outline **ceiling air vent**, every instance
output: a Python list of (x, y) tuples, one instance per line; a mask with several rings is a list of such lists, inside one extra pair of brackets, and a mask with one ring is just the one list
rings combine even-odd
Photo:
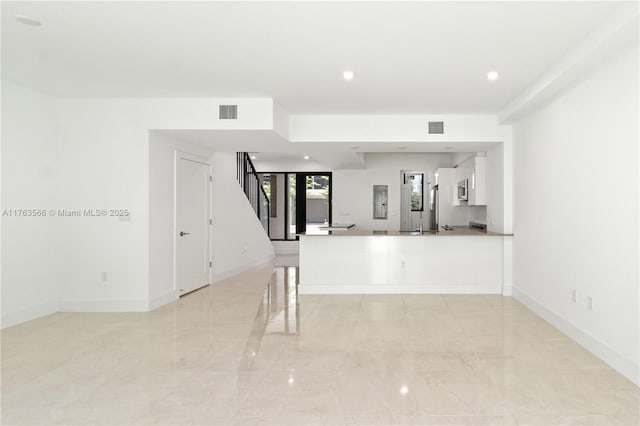
[(431, 134), (444, 134), (444, 122), (442, 121), (429, 121), (428, 124), (428, 133)]
[(219, 105), (219, 119), (230, 119), (234, 120), (237, 119), (237, 105)]

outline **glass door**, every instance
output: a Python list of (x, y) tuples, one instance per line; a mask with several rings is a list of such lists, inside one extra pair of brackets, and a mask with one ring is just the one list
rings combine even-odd
[(296, 174), (288, 173), (286, 178), (287, 184), (287, 203), (286, 226), (287, 231), (286, 240), (296, 240), (296, 234), (297, 232), (296, 227), (297, 195), (296, 186), (297, 178)]
[(295, 173), (295, 230), (297, 234), (318, 231), (321, 226), (325, 226), (331, 223), (331, 173)]
[(277, 173), (260, 173), (260, 180), (270, 202), (269, 215), (269, 236), (271, 240), (297, 240), (297, 234), (301, 233), (318, 231), (320, 227), (331, 224), (331, 180), (332, 176), (330, 172), (310, 173), (291, 173), (279, 172)]
[(329, 201), (330, 181), (330, 176), (326, 174), (307, 174), (305, 177), (305, 201), (306, 213), (305, 222), (306, 228), (305, 232), (318, 232), (322, 226), (328, 226), (330, 222), (330, 205)]

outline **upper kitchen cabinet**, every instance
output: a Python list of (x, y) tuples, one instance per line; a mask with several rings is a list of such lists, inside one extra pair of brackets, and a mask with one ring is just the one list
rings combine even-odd
[(486, 205), (486, 157), (473, 156), (460, 163), (456, 169), (456, 178), (459, 182), (467, 179), (467, 205)]

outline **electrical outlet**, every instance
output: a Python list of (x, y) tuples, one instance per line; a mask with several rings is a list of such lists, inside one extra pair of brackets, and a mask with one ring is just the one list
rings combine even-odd
[(577, 300), (577, 292), (574, 288), (572, 291), (572, 301), (574, 304)]
[(587, 309), (591, 311), (593, 310), (593, 302), (592, 297), (588, 297), (587, 300)]
[(404, 269), (405, 267), (405, 262), (403, 259), (401, 262), (401, 268)]
[(107, 272), (102, 272), (101, 274), (101, 278), (102, 282), (107, 282), (108, 280), (108, 276)]

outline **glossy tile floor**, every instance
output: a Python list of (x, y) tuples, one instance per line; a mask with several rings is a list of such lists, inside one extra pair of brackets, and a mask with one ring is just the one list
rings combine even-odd
[(496, 296), (384, 295), (296, 296), (296, 267), (263, 267), (238, 275), (215, 286), (206, 288), (150, 313), (90, 314), (60, 313), (2, 331), (2, 424), (143, 425), (147, 424), (298, 425), (519, 425), (639, 425), (639, 389), (513, 299)]

